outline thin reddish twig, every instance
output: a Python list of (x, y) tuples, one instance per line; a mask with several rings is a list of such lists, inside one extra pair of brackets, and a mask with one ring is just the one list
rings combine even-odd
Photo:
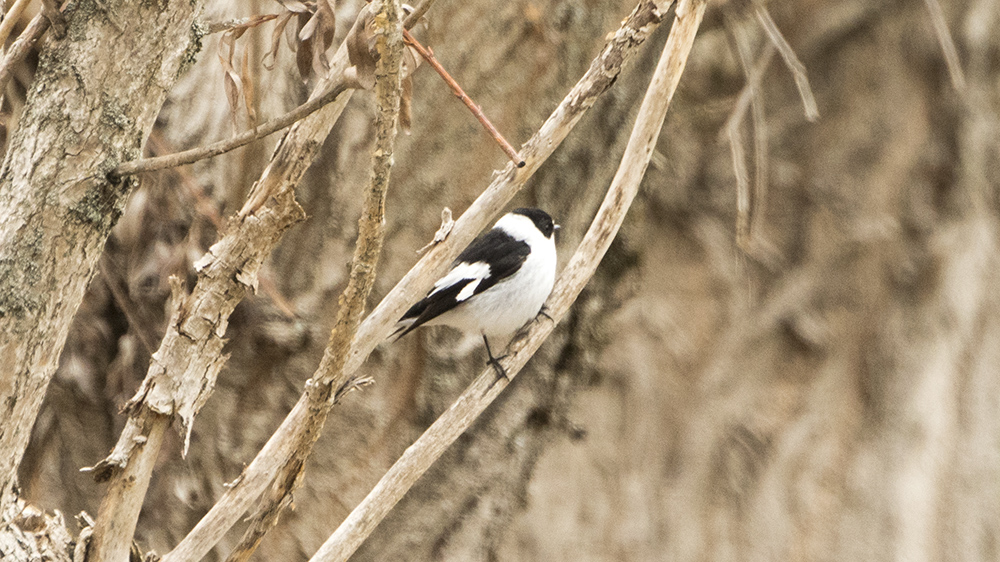
[(521, 159), (517, 152), (506, 140), (483, 113), (480, 107), (474, 103), (437, 60), (431, 52), (420, 43), (404, 28), (403, 33), (405, 43), (413, 48), (438, 72), (454, 93), (470, 110), (493, 137), (512, 161), (520, 168), (525, 165), (525, 161)]

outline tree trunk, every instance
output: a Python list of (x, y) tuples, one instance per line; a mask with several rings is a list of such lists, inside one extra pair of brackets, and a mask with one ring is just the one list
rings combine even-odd
[(15, 495), (16, 471), (71, 324), (94, 272), (109, 232), (121, 214), (134, 182), (107, 177), (119, 163), (137, 157), (168, 90), (191, 53), (193, 34), (191, 26), (197, 4), (185, 0), (168, 3), (82, 2), (67, 10), (68, 28), (64, 39), (50, 40), (43, 51), (24, 109), (9, 145), (0, 176), (0, 359), (4, 373), (0, 380), (0, 513), (6, 513)]

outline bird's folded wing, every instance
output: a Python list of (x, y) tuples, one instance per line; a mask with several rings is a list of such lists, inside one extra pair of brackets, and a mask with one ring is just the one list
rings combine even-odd
[(475, 295), (484, 291), (517, 272), (528, 256), (530, 249), (527, 243), (513, 238), (502, 231), (494, 229), (474, 242), (458, 257), (449, 273), (436, 282), (434, 287), (426, 297), (414, 305), (407, 311), (399, 322), (393, 336), (400, 338), (421, 325), (454, 308)]

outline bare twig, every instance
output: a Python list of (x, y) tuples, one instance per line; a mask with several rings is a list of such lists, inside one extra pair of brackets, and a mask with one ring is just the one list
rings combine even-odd
[(948, 26), (941, 6), (938, 0), (925, 0), (933, 27), (944, 56), (953, 87), (960, 92), (964, 92), (966, 88), (966, 82), (956, 46)]
[(412, 46), (440, 75), (459, 99), (465, 104), (496, 141), (511, 160), (519, 169), (526, 164), (520, 157), (515, 150), (489, 120), (478, 105), (474, 103), (459, 85), (435, 58), (432, 53), (416, 40), (409, 32), (404, 30), (404, 36), (407, 44)]
[(13, 67), (18, 63), (23, 60), (33, 47), (35, 43), (50, 26), (50, 20), (39, 12), (31, 21), (27, 27), (19, 36), (12, 45), (0, 65), (0, 92), (4, 92), (12, 74)]
[[(510, 200), (569, 133), (582, 116), (615, 81), (624, 66), (632, 60), (642, 44), (657, 27), (673, 2), (669, 0), (641, 0), (591, 64), (590, 68), (534, 136), (521, 150), (527, 165), (519, 170), (511, 163), (457, 221), (449, 237), (429, 250), (358, 328), (344, 370), (349, 378), (377, 345), (384, 340), (405, 308), (422, 296), (444, 269), (473, 238)], [(278, 473), (284, 459), (292, 453), (292, 444), (307, 427), (309, 418), (317, 413), (310, 406), (307, 389), (280, 426), (237, 480), (174, 550), (163, 556), (163, 562), (176, 562), (201, 559), (267, 488)], [(338, 388), (334, 396), (342, 394)]]
[(262, 14), (243, 18), (209, 22), (206, 25), (206, 34), (213, 34), (239, 28), (252, 28), (277, 18), (279, 14)]
[[(760, 79), (775, 53), (774, 43), (767, 43), (756, 65), (751, 62), (750, 45), (745, 33), (745, 26), (727, 17), (725, 26), (745, 76), (747, 83), (726, 126), (732, 155), (734, 171), (737, 182), (737, 205), (736, 242), (743, 250), (749, 252), (758, 226), (758, 217), (762, 214), (767, 187), (767, 132), (763, 105), (760, 93)], [(741, 131), (741, 126), (748, 107), (752, 109), (755, 155), (755, 175), (752, 184), (746, 166), (746, 159)]]
[(413, 7), (412, 11), (408, 14), (404, 20), (404, 29), (412, 29), (427, 12), (435, 0), (422, 0), (420, 3)]
[(270, 135), (303, 119), (336, 100), (348, 88), (342, 83), (338, 83), (318, 97), (313, 98), (285, 114), (270, 120), (250, 130), (246, 131), (231, 138), (216, 142), (209, 145), (167, 155), (135, 160), (121, 164), (111, 174), (120, 177), (184, 165), (225, 153)]
[[(705, 0), (691, 0), (678, 6), (675, 23), (640, 109), (620, 166), (594, 221), (570, 262), (562, 273), (546, 306), (553, 321), (532, 323), (527, 334), (511, 346), (510, 353), (503, 362), (510, 377), (515, 376), (553, 330), (556, 324), (567, 312), (595, 271), (617, 232), (636, 193), (652, 154), (670, 102), (683, 70), (706, 6)], [(497, 380), (492, 368), (488, 366), (456, 401), (402, 456), (316, 553), (309, 562), (337, 562), (347, 560), (398, 501), (454, 440), (460, 436), (509, 383), (504, 379)]]
[(30, 0), (16, 0), (8, 11), (3, 16), (2, 21), (0, 21), (0, 46), (3, 46), (14, 27), (19, 20), (25, 8), (30, 2)]
[(262, 536), (276, 521), (280, 512), (287, 506), (294, 488), (301, 479), (305, 464), (321, 432), (328, 414), (335, 401), (334, 391), (344, 378), (343, 368), (353, 339), (375, 280), (376, 266), (383, 246), (385, 203), (392, 165), (399, 114), (401, 89), (402, 34), (400, 30), (399, 0), (383, 0), (378, 14), (374, 19), (377, 51), (379, 55), (375, 70), (375, 93), (377, 104), (375, 126), (376, 140), (372, 153), (372, 172), (359, 224), (359, 230), (347, 286), (339, 299), (340, 307), (324, 355), (308, 389), (311, 409), (316, 413), (308, 419), (309, 430), (297, 433), (292, 455), (285, 459), (279, 486), (273, 487), (270, 496), (259, 511), (263, 516), (255, 520), (247, 530), (239, 547), (230, 558), (235, 562), (246, 560), (259, 543)]
[(806, 119), (813, 122), (820, 117), (817, 104), (809, 83), (805, 66), (801, 62), (771, 17), (765, 5), (759, 0), (754, 3), (756, 15), (766, 33), (781, 55), (792, 74), (799, 92), (804, 108)]

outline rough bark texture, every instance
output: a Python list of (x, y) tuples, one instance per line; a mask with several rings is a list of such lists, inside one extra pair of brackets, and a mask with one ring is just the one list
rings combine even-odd
[[(736, 248), (736, 182), (724, 128), (745, 80), (722, 17), (728, 8), (758, 57), (766, 40), (755, 17), (732, 3), (712, 3), (632, 214), (596, 278), (562, 326), (486, 415), (446, 453), (356, 554), (353, 560), (996, 560), (1000, 553), (1000, 316), (1000, 203), (995, 172), (1000, 166), (1000, 94), (997, 90), (1000, 7), (987, 0), (941, 2), (969, 84), (962, 94), (953, 88), (926, 2), (800, 0), (769, 4), (774, 19), (807, 68), (822, 119), (807, 123), (793, 78), (776, 56), (761, 81), (770, 177), (752, 256)], [(260, 275), (290, 301), (296, 317), (287, 317), (263, 289), (234, 309), (223, 350), (232, 357), (195, 422), (187, 460), (179, 458), (183, 441), (170, 431), (138, 526), (139, 543), (163, 553), (176, 544), (253, 455), (294, 402), (319, 361), (346, 277), (371, 147), (371, 95), (358, 92), (296, 192), (308, 219), (290, 230)], [(106, 456), (124, 423), (115, 410), (134, 393), (164, 330), (168, 273), (185, 273), (215, 239), (211, 215), (198, 206), (209, 196), (225, 216), (240, 209), (276, 138), (232, 154), (148, 178), (118, 225), (72, 330), (21, 472), (27, 500), (48, 510), (95, 511), (103, 491), (77, 470)], [(483, 365), (481, 345), (443, 329), (426, 331), (379, 348), (361, 371), (379, 382), (335, 407), (290, 511), (260, 545), (258, 560), (305, 560), (423, 428), (427, 427)], [(421, 38), (516, 147), (535, 131), (634, 3), (557, 0), (493, 3), (438, 0)], [(412, 135), (397, 141), (383, 261), (372, 297), (379, 298), (405, 273), (438, 226), (441, 206), (463, 210), (506, 159), (432, 72), (416, 73)], [(544, 207), (563, 225), (559, 247), (564, 260), (581, 236), (618, 163), (641, 92), (666, 34), (663, 28), (515, 201)], [(153, 139), (180, 149), (224, 137), (232, 128), (217, 60), (205, 55), (173, 91)], [(274, 72), (258, 71), (258, 113), (266, 119), (303, 101), (293, 57), (285, 50)], [(227, 19), (274, 8), (272, 4), (217, 1), (206, 18)], [(259, 54), (268, 49), (270, 27), (240, 40)], [(361, 3), (340, 2), (339, 39)], [(212, 554), (223, 558), (240, 538), (239, 527)]]
[(6, 512), (12, 501), (16, 471), (50, 380), (54, 373), (72, 321), (97, 266), (104, 244), (135, 184), (131, 181), (112, 183), (105, 175), (121, 161), (136, 157), (171, 86), (196, 45), (191, 27), (197, 2), (182, 0), (170, 2), (78, 2), (66, 14), (69, 24), (65, 38), (46, 45), (0, 172), (0, 315), (0, 452), (0, 513)]

